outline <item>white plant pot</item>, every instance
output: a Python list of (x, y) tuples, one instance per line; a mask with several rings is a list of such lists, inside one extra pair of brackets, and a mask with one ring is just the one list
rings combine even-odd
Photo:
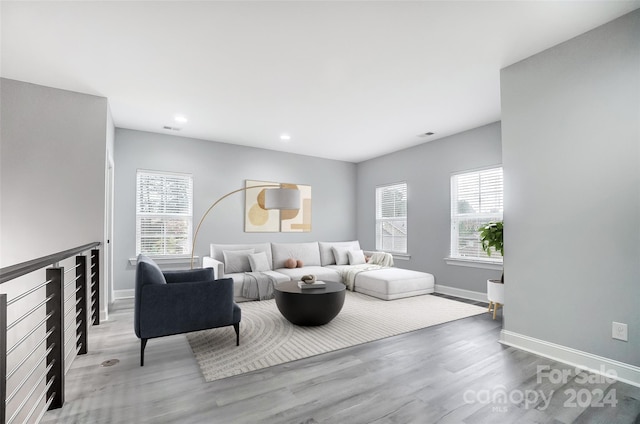
[(501, 280), (487, 280), (487, 295), (489, 302), (497, 303), (503, 305), (504, 303), (504, 284), (499, 281)]
[(499, 280), (487, 280), (487, 295), (489, 303), (489, 307), (488, 312), (493, 313), (493, 319), (496, 320), (497, 309), (504, 304), (504, 284)]

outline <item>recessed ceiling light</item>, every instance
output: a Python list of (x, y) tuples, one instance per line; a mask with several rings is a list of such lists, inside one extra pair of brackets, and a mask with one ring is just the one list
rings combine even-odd
[(418, 137), (427, 137), (431, 136), (435, 134), (434, 132), (424, 132), (426, 133), (419, 134)]
[(292, 137), (288, 134), (283, 134), (279, 136), (282, 141), (289, 141), (291, 138)]
[(175, 121), (177, 122), (184, 123), (188, 122), (187, 118), (185, 116), (181, 115), (176, 115), (174, 118)]

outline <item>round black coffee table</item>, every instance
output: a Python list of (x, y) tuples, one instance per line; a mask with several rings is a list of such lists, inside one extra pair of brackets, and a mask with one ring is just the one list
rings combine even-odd
[(314, 326), (323, 325), (331, 321), (341, 310), (343, 306), (345, 297), (345, 285), (340, 283), (331, 282), (327, 281), (324, 288), (301, 289), (296, 280), (279, 284), (275, 286), (275, 299), (277, 307), (285, 318), (293, 324), (303, 326)]

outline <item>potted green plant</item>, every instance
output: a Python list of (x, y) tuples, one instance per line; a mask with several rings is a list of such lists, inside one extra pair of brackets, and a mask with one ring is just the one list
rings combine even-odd
[[(493, 221), (495, 222), (490, 222), (479, 229), (482, 249), (486, 252), (488, 256), (491, 256), (492, 250), (498, 252), (504, 257), (503, 238), (503, 221)], [(501, 283), (504, 283), (504, 274), (502, 274)]]
[[(481, 245), (489, 257), (493, 252), (498, 252), (502, 255), (504, 254), (503, 241), (503, 221), (490, 222), (479, 229)], [(504, 271), (500, 280), (487, 279), (487, 297), (489, 301), (489, 312), (493, 312), (493, 318), (496, 319), (496, 312), (499, 306), (504, 304)]]

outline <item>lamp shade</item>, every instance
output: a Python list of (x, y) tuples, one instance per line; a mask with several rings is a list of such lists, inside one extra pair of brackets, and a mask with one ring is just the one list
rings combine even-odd
[(264, 201), (265, 209), (274, 209), (285, 210), (300, 209), (300, 191), (296, 189), (286, 188), (279, 188), (275, 189), (265, 189), (265, 199)]

